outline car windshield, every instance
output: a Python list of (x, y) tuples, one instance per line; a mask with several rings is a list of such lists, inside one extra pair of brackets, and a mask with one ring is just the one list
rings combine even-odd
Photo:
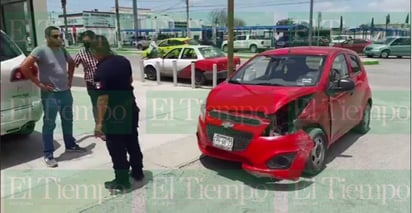
[(326, 56), (300, 55), (285, 55), (283, 56), (258, 56), (246, 64), (230, 79), (229, 83), (253, 85), (267, 85), (291, 87), (300, 86), (314, 86), (319, 82)]
[(212, 47), (200, 47), (199, 50), (203, 57), (206, 58), (213, 58), (222, 57), (226, 57), (226, 55), (223, 51), (218, 48), (214, 47), (210, 46)]
[(392, 42), (390, 41), (392, 41), (396, 38), (390, 37), (389, 38), (378, 40), (373, 42), (373, 43), (378, 44), (388, 44)]

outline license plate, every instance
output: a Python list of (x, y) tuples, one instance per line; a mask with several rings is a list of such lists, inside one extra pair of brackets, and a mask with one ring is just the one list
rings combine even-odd
[(233, 145), (233, 137), (228, 136), (215, 133), (213, 137), (213, 145), (218, 148), (229, 151), (232, 151)]

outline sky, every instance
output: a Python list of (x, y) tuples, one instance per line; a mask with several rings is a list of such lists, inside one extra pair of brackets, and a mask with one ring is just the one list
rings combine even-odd
[[(353, 27), (370, 23), (373, 16), (375, 24), (385, 24), (385, 16), (389, 13), (391, 17), (391, 23), (404, 23), (407, 15), (410, 10), (410, 0), (314, 0), (314, 19), (317, 23), (318, 12), (322, 12), (321, 25), (330, 25), (334, 27), (339, 24), (340, 16), (343, 16), (345, 27)], [(275, 21), (282, 19), (289, 18), (301, 21), (309, 20), (310, 0), (235, 0), (235, 17), (238, 17), (246, 21), (247, 25), (273, 25)], [(163, 14), (174, 14), (184, 16), (186, 11), (185, 0), (137, 0), (138, 8), (150, 8), (154, 13)], [(210, 11), (217, 9), (227, 9), (227, 0), (190, 0), (190, 17), (194, 19), (201, 19), (207, 22), (210, 20), (209, 15)], [(67, 7), (68, 13), (80, 12), (84, 10), (90, 10), (97, 9), (100, 11), (110, 11), (115, 4), (115, 0), (68, 0)], [(48, 11), (62, 12), (60, 0), (48, 0)], [(134, 1), (130, 0), (119, 0), (119, 6), (132, 7)]]

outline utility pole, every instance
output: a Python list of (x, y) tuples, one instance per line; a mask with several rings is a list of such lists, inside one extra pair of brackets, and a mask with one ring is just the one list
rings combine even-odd
[(318, 35), (317, 40), (317, 46), (319, 46), (320, 38), (321, 22), (322, 17), (321, 12), (318, 12), (318, 17), (317, 32), (317, 37)]
[(115, 9), (116, 13), (117, 27), (117, 44), (118, 48), (121, 48), (122, 44), (121, 46), (121, 40), (120, 23), (120, 19), (119, 8), (119, 4), (118, 0), (115, 0)]
[(189, 0), (186, 0), (186, 18), (187, 26), (187, 30), (186, 34), (187, 32), (187, 37), (191, 38), (189, 37), (191, 37), (190, 32), (190, 22), (189, 18), (190, 20), (189, 16), (190, 18), (189, 11)]
[(228, 78), (232, 73), (234, 69), (234, 65), (233, 60), (234, 56), (233, 52), (234, 44), (234, 20), (234, 0), (228, 0), (228, 32), (229, 36), (228, 41)]
[(63, 12), (64, 24), (64, 36), (66, 45), (68, 45), (68, 40), (67, 35), (69, 35), (68, 31), (67, 20), (67, 15), (66, 4), (67, 4), (66, 0), (61, 0), (62, 8)]
[(134, 28), (136, 38), (138, 36), (139, 22), (138, 17), (138, 13), (137, 0), (133, 0), (133, 10), (134, 24)]
[(310, 8), (309, 23), (309, 46), (313, 45), (312, 44), (312, 40), (313, 24), (313, 0), (310, 0)]

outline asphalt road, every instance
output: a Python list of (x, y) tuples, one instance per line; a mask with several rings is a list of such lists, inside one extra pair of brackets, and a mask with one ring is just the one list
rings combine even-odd
[[(180, 120), (174, 126), (183, 126), (179, 134), (167, 134), (150, 131), (150, 117), (159, 115), (150, 115), (147, 91), (163, 92), (166, 97), (169, 91), (179, 90), (181, 94), (193, 92), (187, 88), (188, 84), (181, 83), (179, 88), (170, 87), (170, 81), (163, 82), (160, 86), (152, 82), (135, 82), (138, 101), (142, 104), (141, 144), (145, 157), (146, 181), (134, 184), (133, 192), (123, 195), (110, 195), (102, 187), (102, 182), (113, 177), (110, 160), (104, 143), (91, 136), (93, 123), (88, 107), (89, 101), (81, 77), (75, 77), (73, 93), (76, 107), (75, 132), (81, 145), (87, 147), (89, 151), (83, 154), (65, 154), (60, 129), (56, 129), (56, 156), (59, 162), (59, 169), (46, 169), (41, 161), (41, 121), (36, 127), (36, 132), (28, 138), (12, 137), (3, 137), (1, 149), (2, 195), (2, 212), (92, 212), (149, 212), (273, 212), (277, 213), (318, 212), (367, 212), (382, 213), (411, 212), (410, 195), (410, 169), (411, 163), (410, 126), (410, 59), (398, 59), (380, 59), (380, 65), (372, 65), (366, 67), (373, 91), (372, 130), (366, 135), (349, 134), (332, 146), (328, 153), (326, 169), (316, 177), (311, 178), (305, 177), (296, 182), (254, 178), (241, 170), (239, 164), (200, 156), (193, 131), (196, 127), (196, 119), (189, 121)], [(134, 73), (137, 74), (137, 58), (128, 56), (133, 64)], [(185, 113), (188, 109), (182, 108), (168, 113), (180, 111)], [(82, 71), (78, 68), (77, 75), (81, 75)]]

